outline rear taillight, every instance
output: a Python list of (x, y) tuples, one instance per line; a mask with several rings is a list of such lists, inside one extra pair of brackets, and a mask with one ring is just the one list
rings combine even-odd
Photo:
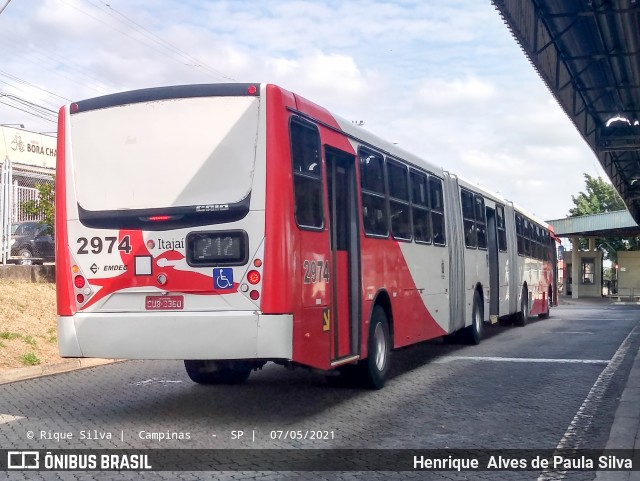
[(77, 263), (74, 262), (71, 267), (71, 272), (73, 276), (73, 280), (75, 299), (78, 308), (83, 304), (87, 302), (94, 292), (87, 280), (87, 279)]
[(239, 291), (258, 306), (262, 295), (263, 275), (264, 264), (263, 257), (264, 253), (263, 244), (261, 243), (258, 247), (253, 257), (250, 261), (246, 271), (239, 286)]
[(248, 272), (247, 276), (247, 280), (250, 284), (254, 285), (259, 283), (261, 279), (261, 276), (259, 272), (255, 270), (252, 270)]

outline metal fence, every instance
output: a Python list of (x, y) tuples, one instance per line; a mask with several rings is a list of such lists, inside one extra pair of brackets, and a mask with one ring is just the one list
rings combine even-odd
[(22, 255), (19, 258), (15, 246), (12, 254), (12, 234), (19, 223), (27, 221), (39, 221), (44, 219), (42, 215), (30, 215), (24, 212), (24, 204), (29, 201), (37, 201), (39, 197), (38, 185), (46, 183), (54, 184), (54, 172), (47, 172), (48, 169), (35, 168), (13, 164), (9, 159), (5, 159), (0, 166), (0, 262), (5, 265), (9, 262), (30, 263), (36, 260), (40, 260), (45, 256), (38, 247), (38, 243), (32, 242), (30, 248), (23, 249), (21, 253), (28, 259), (22, 259)]

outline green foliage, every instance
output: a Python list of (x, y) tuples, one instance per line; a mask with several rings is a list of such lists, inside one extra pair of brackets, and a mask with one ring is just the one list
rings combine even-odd
[(50, 336), (47, 339), (48, 342), (53, 344), (57, 342), (57, 328), (53, 327), (52, 327), (47, 330), (47, 334)]
[(29, 344), (34, 347), (37, 345), (37, 341), (33, 338), (34, 337), (29, 335), (23, 337), (23, 341), (28, 344)]
[(21, 362), (26, 366), (31, 366), (36, 365), (41, 363), (41, 361), (34, 352), (30, 352), (23, 354), (21, 357)]
[(49, 227), (49, 234), (53, 233), (53, 229), (55, 216), (55, 190), (54, 183), (45, 182), (47, 183), (36, 184), (39, 195), (37, 200), (24, 201), (21, 206), (22, 212), (26, 215), (41, 218), (43, 223)]
[(580, 192), (577, 197), (572, 195), (572, 200), (576, 206), (569, 211), (569, 217), (617, 211), (626, 209), (624, 202), (613, 186), (600, 177), (596, 178), (584, 173), (586, 188), (586, 193)]
[[(593, 177), (586, 173), (584, 174), (586, 187), (585, 192), (581, 192), (576, 196), (571, 196), (575, 207), (569, 210), (569, 217), (572, 217), (624, 210), (627, 209), (622, 199), (612, 185), (600, 177)], [(625, 238), (618, 237), (614, 238), (596, 238), (596, 248), (604, 252), (606, 258), (614, 262), (617, 262), (617, 251), (624, 250), (638, 250), (640, 245), (638, 237), (631, 237)], [(581, 241), (581, 248), (586, 250), (587, 244), (586, 239)]]
[(10, 340), (17, 339), (22, 337), (21, 334), (7, 331), (4, 331), (0, 332), (0, 339)]

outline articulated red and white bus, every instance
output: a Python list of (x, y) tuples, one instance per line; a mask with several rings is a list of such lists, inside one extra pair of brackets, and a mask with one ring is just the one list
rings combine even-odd
[(76, 102), (61, 108), (59, 116), (56, 199), (57, 287), (59, 346), (62, 357), (86, 357), (184, 360), (188, 375), (197, 383), (239, 383), (267, 362), (318, 368), (377, 389), (384, 384), (392, 349), (443, 336), (477, 345), (485, 323), (508, 319), (523, 326), (531, 315), (548, 316), (555, 290), (555, 241), (549, 226), (501, 198), (383, 140), (298, 95), (271, 84), (209, 84), (143, 89)]

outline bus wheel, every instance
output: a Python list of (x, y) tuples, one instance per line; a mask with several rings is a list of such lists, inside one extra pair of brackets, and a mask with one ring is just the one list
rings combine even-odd
[(472, 312), (472, 324), (468, 326), (462, 331), (463, 339), (466, 344), (476, 345), (480, 343), (482, 335), (483, 325), (483, 303), (481, 294), (477, 291), (475, 291)]
[(523, 288), (521, 299), (521, 311), (517, 313), (514, 321), (514, 325), (521, 327), (523, 327), (528, 323), (529, 317), (528, 294), (527, 290)]
[(233, 362), (202, 360), (185, 360), (184, 362), (187, 374), (194, 383), (209, 385), (214, 384), (241, 384), (247, 381), (251, 373), (252, 367), (241, 362)]
[(361, 380), (363, 387), (374, 389), (379, 389), (384, 386), (389, 367), (391, 344), (389, 329), (386, 313), (382, 307), (378, 305), (374, 307), (371, 318), (368, 343), (368, 357), (357, 365), (358, 376)]

